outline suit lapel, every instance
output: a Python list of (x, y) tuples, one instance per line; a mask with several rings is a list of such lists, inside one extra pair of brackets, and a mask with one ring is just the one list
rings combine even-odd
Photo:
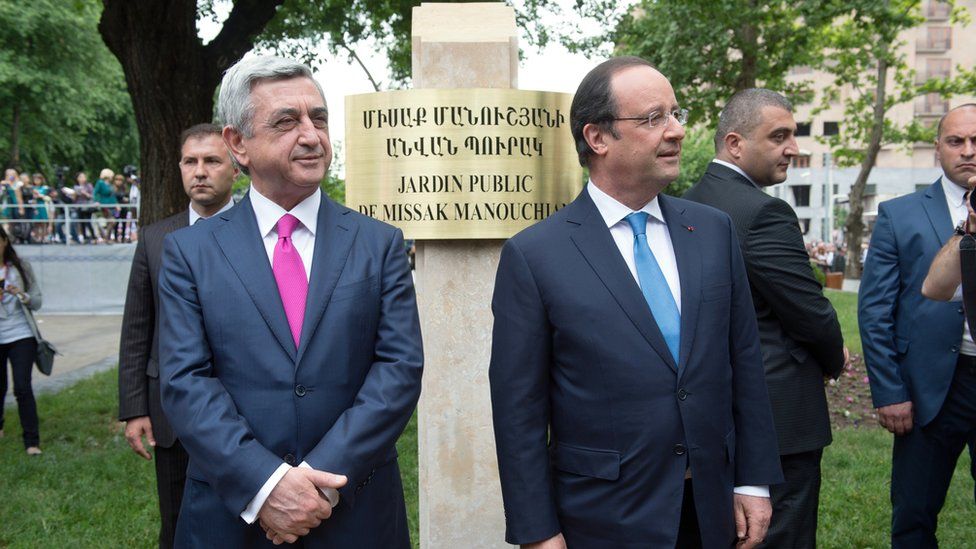
[(683, 372), (684, 366), (687, 362), (694, 340), (700, 302), (702, 273), (701, 268), (700, 242), (694, 232), (694, 226), (686, 216), (684, 206), (670, 198), (660, 194), (659, 200), (668, 228), (679, 274), (681, 293), (681, 304), (679, 366), (679, 372)]
[(952, 234), (953, 227), (953, 223), (942, 185), (941, 178), (932, 185), (925, 191), (924, 195), (926, 199), (922, 201), (924, 209), (938, 239), (940, 247), (944, 245), (947, 237)]
[(222, 226), (214, 230), (213, 234), (226, 259), (235, 272), (277, 341), (293, 360), (296, 358), (296, 350), (271, 267), (256, 221), (249, 197), (245, 197), (236, 207), (219, 215), (228, 222)]
[(607, 227), (584, 187), (583, 191), (569, 207), (566, 220), (577, 228), (571, 233), (571, 238), (588, 263), (638, 330), (665, 363), (677, 372), (677, 366), (657, 325), (637, 282), (635, 281)]
[(301, 338), (296, 364), (300, 362), (308, 346), (309, 341), (325, 311), (345, 265), (357, 233), (359, 227), (347, 217), (351, 210), (337, 208), (323, 193), (319, 209), (316, 234), (306, 307)]

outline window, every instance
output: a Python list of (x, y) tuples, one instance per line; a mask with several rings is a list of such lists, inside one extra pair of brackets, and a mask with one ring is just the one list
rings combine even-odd
[(951, 48), (951, 27), (927, 27), (925, 36), (919, 38), (917, 44), (916, 51), (925, 52), (946, 51)]
[(835, 121), (825, 121), (823, 124), (823, 136), (833, 136), (839, 134), (839, 123)]
[(929, 19), (936, 20), (943, 20), (948, 19), (950, 12), (950, 6), (945, 2), (934, 0), (930, 0), (927, 5), (926, 14)]
[(948, 109), (949, 102), (938, 93), (930, 93), (915, 99), (915, 114), (925, 116), (940, 116), (946, 113)]
[(797, 123), (797, 127), (796, 134), (794, 134), (798, 137), (806, 137), (811, 135), (811, 122), (806, 122), (804, 123)]
[(930, 79), (945, 79), (951, 77), (951, 61), (947, 58), (932, 58), (924, 60), (926, 64), (925, 70), (919, 71), (916, 75), (916, 83), (922, 83)]
[(791, 189), (793, 193), (794, 201), (794, 205), (798, 207), (808, 207), (810, 204), (810, 195), (811, 185), (792, 185)]
[(810, 168), (810, 155), (797, 155), (792, 158), (791, 163), (792, 168)]
[(801, 232), (804, 235), (808, 234), (810, 226), (810, 218), (799, 218), (798, 220)]

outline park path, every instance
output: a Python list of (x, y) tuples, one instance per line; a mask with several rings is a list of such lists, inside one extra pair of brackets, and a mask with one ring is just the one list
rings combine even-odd
[[(98, 372), (113, 368), (117, 364), (122, 316), (118, 314), (94, 315), (70, 314), (37, 314), (39, 327), (44, 338), (52, 342), (61, 354), (55, 357), (54, 370), (50, 377), (42, 375), (35, 369), (33, 373), (33, 387), (36, 394), (56, 392)], [(4, 406), (14, 406), (13, 388), (9, 381), (8, 373), (8, 389)]]

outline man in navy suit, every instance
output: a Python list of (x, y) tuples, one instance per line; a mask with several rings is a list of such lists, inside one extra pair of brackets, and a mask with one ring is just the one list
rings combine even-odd
[(306, 547), (410, 547), (395, 444), (414, 410), (420, 392), (422, 352), (414, 289), (400, 231), (334, 203), (318, 189), (332, 158), (325, 97), (305, 65), (274, 57), (250, 57), (227, 70), (220, 88), (217, 113), (224, 124), (223, 138), (236, 162), (251, 178), (250, 192), (234, 209), (166, 237), (159, 287), (162, 397), (164, 410), (189, 454), (188, 478), (175, 541), (181, 547), (241, 547), (301, 540)]
[(873, 399), (881, 424), (895, 435), (892, 457), (891, 487), (893, 548), (937, 547), (937, 520), (958, 458), (967, 442), (973, 455), (976, 430), (976, 347), (964, 325), (964, 312), (958, 303), (938, 302), (926, 299), (921, 294), (922, 283), (937, 252), (953, 234), (953, 227), (967, 218), (965, 198), (968, 180), (976, 174), (976, 105), (969, 104), (952, 109), (939, 123), (935, 150), (945, 175), (920, 192), (881, 203), (864, 269), (859, 296), (859, 325)]
[(687, 113), (679, 108), (669, 81), (643, 59), (622, 56), (600, 64), (582, 80), (571, 107), (571, 126), (582, 165), (589, 167), (590, 181), (575, 201), (546, 220), (514, 236), (502, 249), (492, 306), (495, 317), (490, 373), (495, 436), (507, 522), (506, 541), (532, 547), (640, 548), (649, 547), (729, 547), (738, 541), (751, 548), (763, 540), (771, 512), (767, 487), (782, 480), (749, 283), (730, 217), (712, 208), (659, 194), (677, 175)]

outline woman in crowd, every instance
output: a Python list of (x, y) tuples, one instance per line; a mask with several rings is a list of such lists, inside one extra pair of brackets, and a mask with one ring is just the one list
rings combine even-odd
[[(128, 190), (125, 184), (125, 176), (120, 173), (114, 175), (112, 183), (113, 192), (117, 203), (121, 205), (128, 203)], [(127, 208), (117, 208), (114, 210), (115, 228), (111, 235), (112, 240), (116, 242), (124, 242), (125, 214)]]
[[(92, 184), (87, 179), (87, 175), (83, 172), (79, 172), (76, 177), (76, 183), (74, 186), (74, 204), (79, 205), (91, 204), (94, 191)], [(79, 235), (87, 242), (94, 242), (96, 238), (92, 225), (92, 220), (93, 208), (87, 206), (76, 208), (79, 227), (78, 230)]]
[(106, 168), (100, 171), (99, 178), (94, 185), (93, 194), (93, 201), (98, 204), (104, 207), (100, 209), (101, 219), (98, 223), (96, 229), (98, 236), (98, 242), (101, 243), (111, 238), (112, 233), (114, 232), (116, 207), (110, 207), (118, 204), (112, 184), (115, 173), (110, 169)]
[[(0, 226), (0, 254), (3, 262), (0, 266), (0, 286), (2, 290), (0, 300), (0, 365), (4, 366), (0, 380), (0, 403), (5, 398), (7, 390), (7, 379), (6, 364), (10, 362), (14, 389), (27, 455), (41, 455), (38, 414), (31, 384), (31, 377), (37, 346), (37, 342), (30, 327), (27, 309), (38, 310), (42, 302), (42, 295), (29, 264), (18, 257), (6, 232)], [(3, 436), (3, 407), (0, 405), (0, 436)]]

